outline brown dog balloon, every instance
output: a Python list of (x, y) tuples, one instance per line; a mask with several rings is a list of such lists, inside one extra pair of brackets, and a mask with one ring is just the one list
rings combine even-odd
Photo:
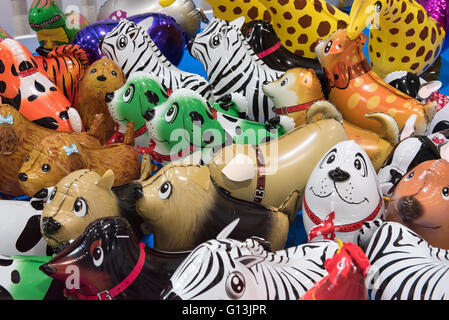
[(420, 164), (406, 174), (395, 187), (387, 211), (387, 220), (401, 223), (418, 234), (432, 246), (444, 249), (449, 249), (449, 162), (443, 159), (426, 161)]

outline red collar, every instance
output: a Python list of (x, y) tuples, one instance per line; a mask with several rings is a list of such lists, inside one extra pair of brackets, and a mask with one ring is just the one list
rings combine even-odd
[(154, 140), (151, 140), (148, 148), (142, 148), (138, 146), (137, 147), (138, 151), (141, 155), (145, 153), (150, 154), (153, 160), (160, 163), (167, 162), (175, 161), (180, 159), (194, 152), (194, 147), (195, 146), (191, 145), (186, 149), (181, 151), (176, 154), (171, 154), (167, 155), (165, 154), (161, 154), (155, 151), (154, 151), (156, 144)]
[(24, 77), (37, 73), (38, 71), (38, 69), (36, 67), (32, 67), (34, 68), (31, 68), (27, 70), (20, 72), (19, 71), (19, 75), (22, 77)]
[(318, 101), (322, 101), (326, 100), (324, 97), (320, 98), (320, 99), (302, 104), (297, 105), (289, 107), (275, 108), (274, 110), (276, 114), (281, 115), (287, 115), (287, 114), (305, 110), (309, 108), (312, 104)]
[[(350, 232), (355, 231), (361, 228), (364, 222), (370, 221), (375, 219), (375, 218), (378, 214), (382, 206), (382, 198), (380, 198), (377, 206), (375, 209), (369, 216), (364, 219), (360, 221), (355, 223), (337, 226), (334, 226), (333, 229), (334, 232)], [(311, 219), (314, 224), (318, 225), (323, 224), (323, 221), (313, 213), (307, 204), (305, 197), (304, 198), (304, 209), (310, 219)]]
[(271, 54), (280, 48), (282, 44), (281, 45), (281, 41), (280, 41), (274, 45), (274, 46), (263, 51), (257, 54), (258, 58), (262, 59), (264, 57)]
[[(120, 124), (116, 123), (115, 131), (114, 132), (110, 139), (105, 143), (107, 145), (115, 143), (123, 143), (125, 134), (121, 133), (118, 131), (119, 125)], [(148, 129), (145, 124), (141, 128), (136, 131), (135, 132), (135, 138), (136, 138), (144, 134), (148, 131)]]
[(139, 245), (140, 249), (140, 255), (136, 265), (129, 275), (121, 282), (112, 289), (103, 291), (93, 296), (84, 296), (85, 300), (111, 300), (118, 295), (124, 291), (133, 283), (140, 273), (142, 269), (145, 262), (145, 245), (142, 241)]

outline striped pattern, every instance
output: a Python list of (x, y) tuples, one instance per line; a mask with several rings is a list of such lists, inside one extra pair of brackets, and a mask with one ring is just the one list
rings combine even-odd
[(143, 71), (151, 73), (158, 77), (165, 86), (174, 90), (181, 88), (186, 88), (197, 92), (205, 98), (210, 100), (211, 94), (209, 84), (206, 79), (196, 74), (185, 72), (172, 65), (168, 59), (163, 55), (142, 26), (137, 25), (133, 22), (124, 19), (109, 33), (106, 36), (100, 46), (103, 53), (109, 58), (117, 63), (122, 69), (127, 79), (133, 72)]
[(368, 243), (365, 252), (371, 264), (370, 270), (367, 275), (366, 282), (370, 299), (395, 300), (437, 300), (449, 298), (449, 251), (432, 247), (418, 235), (406, 227), (398, 223), (373, 221), (364, 225), (360, 232), (359, 245), (363, 248), (364, 244)]
[(321, 280), (327, 273), (324, 267), (325, 260), (332, 257), (338, 249), (338, 243), (331, 241), (323, 241), (305, 244), (276, 252), (267, 252), (258, 240), (252, 239), (241, 242), (229, 239), (217, 239), (205, 242), (195, 249), (178, 268), (171, 278), (171, 288), (165, 293), (164, 297), (169, 298), (176, 295), (185, 300), (196, 299), (246, 299), (283, 300), (298, 299), (309, 289), (313, 287), (314, 283)]
[(224, 94), (237, 92), (243, 95), (247, 98), (249, 109), (248, 116), (250, 120), (258, 121), (263, 123), (272, 118), (276, 115), (273, 110), (274, 104), (270, 98), (262, 92), (262, 86), (265, 81), (272, 82), (281, 76), (283, 72), (274, 70), (268, 67), (255, 53), (245, 39), (242, 33), (238, 27), (226, 21), (214, 18), (203, 32), (197, 35), (191, 49), (192, 56), (200, 60), (206, 70), (214, 94), (216, 98), (223, 96)]

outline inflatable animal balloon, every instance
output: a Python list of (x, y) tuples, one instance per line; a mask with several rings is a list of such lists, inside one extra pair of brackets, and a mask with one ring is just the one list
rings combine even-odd
[(1, 27), (0, 28), (0, 42), (6, 39), (11, 38), (11, 39), (13, 38), (6, 30)]
[(344, 244), (339, 242), (340, 249), (332, 257), (325, 261), (324, 265), (328, 273), (326, 276), (317, 283), (302, 296), (301, 300), (367, 300), (367, 292), (365, 284), (365, 278), (370, 264), (362, 249), (353, 243), (349, 242)]
[(43, 273), (38, 269), (41, 265), (49, 261), (52, 258), (48, 256), (10, 256), (0, 255), (0, 300), (65, 300), (63, 293), (64, 285), (59, 283)]
[(391, 72), (400, 70), (412, 72), (418, 75), (430, 67), (441, 53), (442, 43), (446, 33), (442, 26), (432, 17), (425, 10), (417, 1), (410, 1), (364, 0), (355, 0), (352, 6), (347, 31), (348, 37), (354, 41), (366, 27), (371, 24), (368, 46), (369, 58), (375, 72), (382, 78)]
[(28, 201), (20, 201), (0, 200), (0, 253), (10, 256), (18, 255), (35, 256), (43, 256), (50, 255), (52, 250), (48, 248), (45, 241), (40, 233), (40, 229), (41, 211), (35, 210)]
[[(284, 248), (290, 224), (295, 218), (300, 200), (299, 192), (293, 192), (286, 197), (282, 205), (267, 207), (251, 202), (239, 200), (229, 195), (212, 182), (209, 167), (189, 163), (171, 162), (163, 167), (154, 175), (150, 177), (151, 172), (141, 173), (141, 179), (137, 182), (142, 186), (136, 187), (137, 199), (136, 206), (137, 212), (150, 226), (154, 233), (154, 248), (170, 251), (189, 250), (209, 239), (213, 238), (236, 217), (240, 218), (240, 223), (233, 233), (234, 238), (243, 240), (252, 235), (268, 239), (276, 250)], [(143, 166), (149, 168), (148, 164)]]
[(209, 0), (205, 0), (213, 9), (213, 16), (226, 21), (232, 21), (241, 16), (245, 16), (245, 23), (249, 23), (255, 20), (264, 20), (270, 22), (272, 18), (270, 12), (260, 1), (256, 0), (236, 0), (223, 0), (219, 1)]
[(366, 253), (371, 265), (365, 281), (367, 286), (369, 299), (374, 300), (447, 300), (449, 295), (449, 289), (447, 285), (449, 278), (448, 260), (449, 251), (435, 247), (430, 244), (418, 234), (400, 223), (375, 220), (364, 225), (358, 238), (359, 245)]
[(363, 128), (382, 134), (379, 124), (366, 118), (365, 114), (373, 112), (382, 112), (390, 115), (396, 120), (400, 131), (411, 115), (416, 114), (418, 118), (416, 125), (416, 134), (424, 134), (435, 112), (436, 103), (423, 104), (388, 85), (370, 67), (362, 51), (362, 46), (366, 38), (363, 34), (351, 41), (346, 30), (338, 30), (316, 47), (316, 52), (330, 85), (329, 100), (336, 105), (346, 121)]
[(190, 44), (190, 52), (192, 56), (200, 61), (204, 67), (208, 75), (214, 97), (217, 99), (226, 94), (235, 93), (239, 93), (246, 97), (249, 108), (248, 115), (248, 119), (264, 123), (275, 116), (273, 109), (273, 102), (266, 96), (262, 90), (263, 83), (267, 81), (273, 81), (283, 74), (282, 72), (270, 68), (259, 58), (248, 44), (240, 29), (243, 25), (245, 19), (241, 17), (233, 21), (229, 22), (214, 18), (202, 32), (198, 34)]
[(116, 20), (127, 19), (131, 16), (146, 13), (161, 13), (173, 17), (185, 33), (190, 37), (194, 36), (199, 32), (202, 21), (207, 22), (207, 18), (201, 9), (196, 7), (195, 2), (191, 0), (152, 0), (144, 2), (137, 0), (107, 0), (100, 8), (97, 16), (97, 20), (110, 19)]
[(45, 71), (39, 69), (36, 59), (27, 48), (14, 39), (6, 39), (0, 43), (0, 71), (4, 70), (0, 75), (0, 97), (3, 104), (8, 104), (14, 107), (28, 119), (39, 125), (60, 131), (71, 131), (75, 128), (80, 129), (79, 122), (79, 116), (75, 109), (70, 108), (70, 103), (66, 96), (48, 78)]
[(443, 28), (447, 33), (449, 26), (449, 8), (447, 0), (417, 0), (418, 3), (426, 10), (428, 14), (438, 22)]
[(357, 142), (366, 151), (370, 158), (376, 171), (382, 166), (390, 153), (398, 141), (399, 130), (396, 121), (388, 114), (379, 112), (366, 114), (365, 117), (378, 121), (382, 127), (382, 135), (358, 127), (342, 119), (341, 115), (334, 105), (325, 100), (323, 91), (320, 82), (312, 69), (294, 68), (289, 70), (281, 77), (275, 81), (263, 85), (263, 90), (273, 101), (275, 105), (275, 112), (279, 115), (285, 115), (295, 120), (295, 125), (300, 126), (310, 122), (320, 113), (323, 119), (331, 118), (338, 119), (342, 122), (349, 139)]
[(323, 261), (332, 257), (338, 251), (338, 244), (333, 241), (324, 241), (292, 247), (287, 249), (271, 252), (270, 243), (260, 238), (254, 237), (241, 241), (234, 240), (231, 235), (238, 220), (224, 229), (218, 236), (199, 245), (180, 265), (170, 280), (170, 285), (163, 293), (163, 298), (170, 300), (287, 300), (299, 299), (317, 282), (324, 278), (327, 274)]
[[(81, 134), (60, 133), (49, 136), (36, 145), (25, 159), (18, 175), (18, 179), (22, 189), (27, 195), (32, 196), (42, 189), (56, 185), (60, 180), (71, 172), (83, 169), (93, 169), (102, 175), (109, 169), (113, 170), (116, 178), (113, 186), (120, 186), (128, 183), (138, 178), (140, 167), (140, 160), (137, 151), (134, 150), (133, 131), (132, 124), (129, 124), (130, 128), (128, 130), (127, 137), (123, 143), (119, 143), (107, 146), (101, 146), (97, 138), (87, 133)], [(100, 119), (97, 124), (101, 126), (102, 121)], [(95, 130), (91, 128), (91, 133)]]
[[(179, 64), (184, 54), (185, 36), (181, 29), (172, 17), (163, 14), (155, 13), (145, 13), (134, 16), (127, 17), (127, 19), (146, 28), (147, 32), (159, 49), (168, 60), (175, 65)], [(77, 33), (71, 43), (79, 45), (88, 53), (90, 64), (97, 60), (102, 56), (99, 45), (103, 37), (117, 26), (119, 22), (110, 18), (105, 20), (97, 21), (85, 27)]]
[(407, 173), (395, 187), (389, 204), (386, 217), (388, 221), (400, 222), (418, 234), (432, 246), (444, 249), (449, 249), (449, 216), (448, 212), (449, 204), (449, 162), (443, 159), (430, 160), (420, 164)]
[(158, 77), (166, 87), (174, 90), (182, 87), (196, 91), (207, 99), (211, 97), (210, 85), (206, 79), (196, 74), (186, 72), (177, 68), (168, 61), (163, 55), (148, 34), (143, 26), (124, 19), (110, 32), (106, 35), (104, 39), (100, 44), (101, 51), (109, 58), (118, 64), (122, 69), (127, 79), (133, 72), (142, 71), (153, 74)]
[(28, 15), (28, 21), (32, 30), (36, 31), (37, 36), (41, 46), (46, 49), (52, 49), (58, 46), (70, 43), (78, 31), (83, 27), (89, 23), (85, 20), (81, 25), (79, 21), (67, 21), (67, 16), (57, 4), (54, 0), (34, 0), (30, 7)]
[[(39, 267), (41, 271), (65, 286), (65, 294), (77, 300), (157, 300), (161, 298), (161, 292), (168, 286), (170, 277), (179, 265), (187, 256), (188, 252), (171, 253), (148, 248), (138, 240), (130, 225), (125, 219), (117, 217), (106, 217), (92, 222), (80, 236), (49, 261)], [(78, 267), (79, 273), (79, 287), (67, 287), (68, 279), (71, 274), (66, 272), (68, 266)]]
[(382, 193), (378, 184), (376, 173), (365, 151), (353, 141), (343, 141), (330, 148), (327, 153), (316, 165), (308, 180), (303, 201), (303, 220), (309, 242), (324, 239), (334, 239), (338, 238), (345, 242), (356, 243), (357, 232), (365, 221), (370, 221), (384, 216), (384, 206)]
[[(280, 207), (294, 194), (302, 195), (308, 179), (315, 165), (324, 154), (334, 145), (348, 139), (347, 135), (341, 123), (334, 119), (325, 119), (295, 129), (277, 139), (261, 145), (255, 148), (242, 145), (230, 145), (217, 152), (209, 165), (212, 180), (220, 189), (233, 198), (260, 204), (267, 207)], [(300, 210), (300, 202), (295, 210)]]

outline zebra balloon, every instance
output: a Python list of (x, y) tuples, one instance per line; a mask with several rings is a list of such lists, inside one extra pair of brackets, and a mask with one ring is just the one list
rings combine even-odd
[(209, 84), (207, 80), (199, 75), (182, 71), (172, 64), (161, 52), (146, 31), (146, 25), (152, 25), (152, 18), (145, 20), (145, 25), (135, 23), (124, 19), (111, 31), (105, 36), (104, 40), (100, 42), (100, 49), (106, 56), (118, 64), (122, 69), (127, 79), (133, 72), (144, 71), (150, 73), (158, 77), (166, 87), (173, 89), (186, 88), (197, 92), (207, 99), (211, 98), (211, 93)]
[(243, 16), (231, 22), (229, 22), (215, 18), (212, 20), (202, 33), (198, 34), (192, 44), (190, 50), (192, 56), (200, 60), (207, 72), (214, 96), (217, 98), (229, 93), (238, 92), (245, 96), (250, 107), (248, 115), (249, 119), (263, 123), (274, 117), (276, 115), (273, 110), (274, 104), (268, 96), (263, 93), (262, 86), (265, 82), (272, 82), (281, 76), (284, 73), (270, 68), (256, 54), (247, 41), (240, 29), (245, 21)]
[(324, 261), (334, 256), (339, 248), (338, 243), (333, 241), (323, 241), (305, 244), (287, 249), (274, 252), (269, 252), (269, 243), (259, 238), (251, 238), (243, 242), (238, 241), (227, 238), (237, 224), (238, 218), (222, 231), (216, 239), (208, 241), (195, 248), (178, 268), (171, 278), (171, 285), (162, 293), (163, 299), (204, 300), (231, 299), (236, 300), (285, 300), (298, 299), (317, 282), (326, 276), (327, 272), (324, 266)]

